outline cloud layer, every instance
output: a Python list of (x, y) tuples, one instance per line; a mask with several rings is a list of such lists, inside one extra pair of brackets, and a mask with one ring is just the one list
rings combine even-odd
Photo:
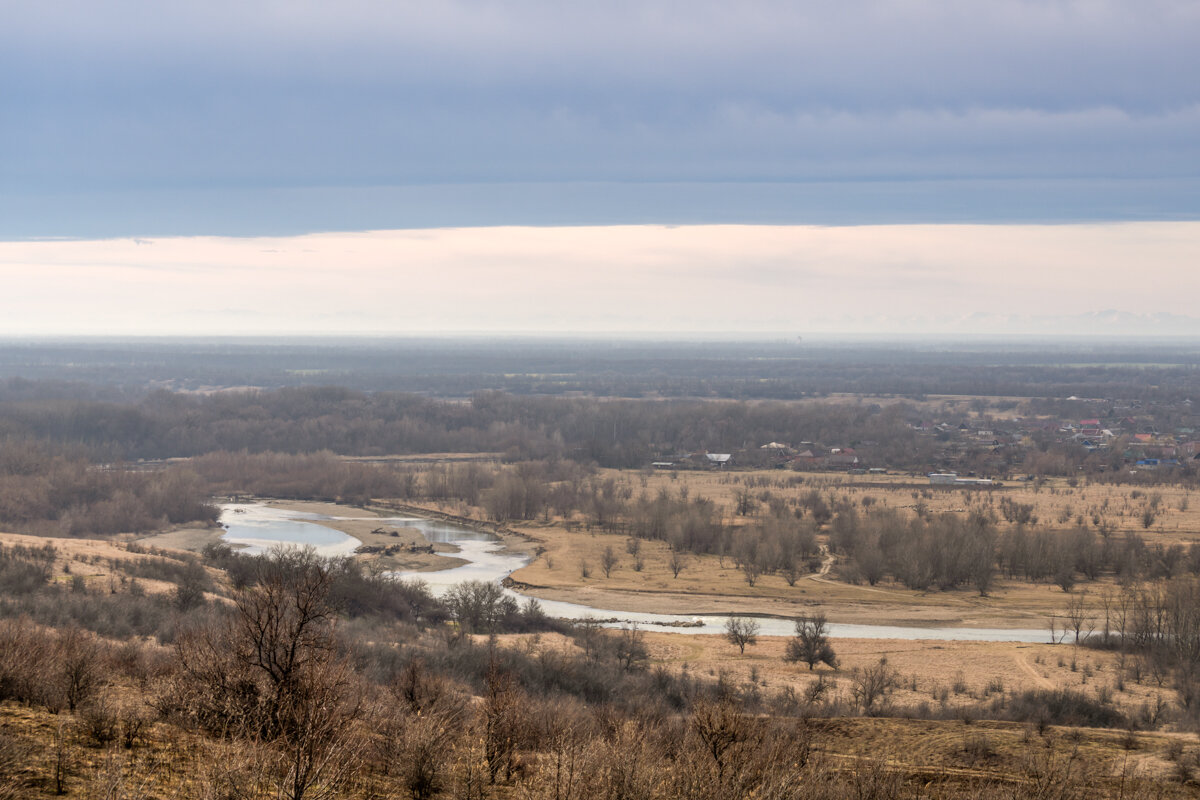
[[(1019, 210), (989, 202), (989, 180), (1053, 186), (1060, 199), (1055, 208), (1027, 211), (1024, 219), (1187, 217), (1200, 216), (1200, 6), (1187, 0), (942, 3), (860, 0), (840, 3), (744, 2), (386, 2), (382, 0), (175, 3), (123, 0), (101, 4), (77, 0), (7, 8), (0, 36), (0, 209), (12, 211), (5, 236), (172, 230), (240, 232), (239, 198), (277, 191), (313, 218), (303, 228), (343, 227), (338, 197), (356, 203), (385, 187), (409, 187), (413, 205), (442, 203), (437, 224), (453, 224), (456, 205), (469, 204), (469, 191), (445, 200), (437, 185), (592, 185), (570, 222), (608, 221), (638, 196), (625, 184), (654, 184), (664, 201), (619, 221), (765, 220), (782, 211), (764, 192), (709, 209), (691, 205), (688, 185), (757, 184), (884, 183), (905, 202), (912, 182), (966, 183), (967, 214), (950, 202), (933, 203), (915, 215), (925, 220), (1022, 218)], [(557, 223), (552, 204), (529, 202), (479, 209), (479, 222)], [(868, 191), (847, 200), (835, 222), (879, 221)], [(259, 230), (290, 230), (287, 209), (258, 203)], [(811, 222), (813, 203), (782, 207), (788, 222)], [(391, 214), (403, 216), (409, 206), (384, 192)], [(174, 222), (154, 216), (162, 205), (179, 209)], [(1123, 203), (1119, 182), (1135, 184)]]

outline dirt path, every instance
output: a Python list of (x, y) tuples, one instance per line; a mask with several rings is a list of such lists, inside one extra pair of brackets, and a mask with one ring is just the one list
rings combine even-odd
[(827, 545), (821, 545), (820, 550), (822, 557), (822, 563), (818, 572), (808, 576), (810, 579), (823, 578), (827, 576), (831, 570), (835, 560), (834, 556)]
[(1039, 674), (1033, 666), (1025, 658), (1021, 653), (1014, 652), (1012, 655), (1014, 660), (1020, 669), (1031, 677), (1040, 688), (1045, 689), (1051, 689), (1055, 688), (1053, 683)]

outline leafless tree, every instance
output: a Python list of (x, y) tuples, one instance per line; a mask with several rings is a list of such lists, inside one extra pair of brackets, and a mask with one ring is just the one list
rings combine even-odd
[(836, 670), (838, 664), (838, 660), (829, 641), (828, 624), (824, 614), (801, 615), (795, 622), (795, 635), (786, 645), (784, 660), (792, 662), (805, 662), (812, 671), (817, 663), (824, 663)]
[(702, 796), (723, 797), (735, 797), (741, 794), (732, 785), (760, 745), (765, 731), (761, 722), (744, 714), (729, 701), (711, 702), (704, 701), (696, 705), (689, 723), (689, 732), (694, 738), (703, 757), (702, 761), (691, 766), (689, 778), (699, 784), (692, 786), (689, 794), (698, 793)]
[(266, 743), (276, 755), (275, 785), (279, 793), (290, 800), (334, 797), (354, 773), (363, 745), (355, 724), (363, 710), (363, 692), (348, 660), (340, 652), (333, 625), (334, 613), (329, 601), (331, 578), (328, 564), (309, 550), (275, 550), (259, 564), (254, 583), (236, 594), (232, 614), (184, 633), (177, 642), (178, 679), (174, 685), (174, 711), (215, 733)]
[(431, 676), (422, 665), (415, 670), (405, 669), (405, 676), (391, 688), (398, 703), (387, 705), (373, 725), (376, 757), (380, 759), (386, 772), (395, 776), (401, 785), (414, 800), (427, 800), (442, 791), (450, 778), (450, 768), (457, 739), (463, 735), (468, 710), (466, 701), (435, 676)]
[(569, 707), (559, 706), (546, 719), (543, 755), (538, 761), (531, 780), (521, 786), (522, 792), (520, 796), (526, 800), (576, 800), (592, 794), (593, 788), (590, 782), (592, 775), (591, 753), (594, 735), (585, 717)]
[(622, 627), (616, 638), (615, 651), (618, 662), (624, 671), (631, 671), (643, 667), (649, 659), (649, 653), (646, 647), (644, 632), (639, 629), (637, 624), (626, 627)]
[(731, 616), (727, 620), (725, 626), (725, 637), (732, 644), (739, 647), (740, 651), (743, 655), (747, 645), (756, 645), (760, 627), (757, 622), (748, 618)]
[(57, 682), (68, 709), (73, 712), (95, 694), (104, 679), (101, 648), (93, 636), (75, 625), (64, 630), (58, 635), (54, 655)]
[(749, 586), (754, 587), (762, 572), (761, 566), (757, 559), (751, 558), (744, 561), (741, 566), (745, 579)]
[(797, 559), (793, 556), (787, 559), (780, 571), (785, 580), (789, 586), (794, 586), (802, 573)]
[(860, 706), (865, 714), (874, 714), (879, 710), (883, 702), (898, 684), (898, 673), (887, 664), (886, 658), (881, 658), (877, 663), (861, 669), (856, 669), (852, 674), (852, 693), (856, 703)]
[(674, 578), (677, 579), (679, 575), (687, 566), (687, 559), (685, 555), (678, 550), (673, 550), (668, 565), (672, 572)]
[(484, 758), (487, 764), (489, 781), (494, 784), (500, 779), (508, 780), (511, 776), (517, 750), (520, 744), (521, 730), (527, 700), (511, 676), (503, 671), (493, 658), (488, 670), (482, 707), (484, 722)]
[(611, 546), (606, 546), (601, 556), (601, 566), (606, 578), (611, 577), (611, 573), (618, 563), (618, 558)]
[(1077, 645), (1082, 639), (1086, 639), (1093, 632), (1095, 625), (1095, 620), (1086, 604), (1087, 591), (1085, 590), (1074, 595), (1067, 605), (1065, 617), (1069, 629), (1074, 635), (1074, 641)]
[(349, 662), (342, 660), (318, 663), (307, 669), (295, 688), (286, 695), (279, 738), (274, 743), (281, 753), (282, 775), (277, 783), (286, 800), (319, 800), (342, 796), (342, 789), (358, 770), (365, 742), (353, 724), (361, 712), (362, 696), (355, 684)]

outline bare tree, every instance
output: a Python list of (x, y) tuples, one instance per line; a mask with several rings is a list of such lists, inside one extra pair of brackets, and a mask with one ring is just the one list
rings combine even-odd
[(893, 691), (898, 682), (898, 673), (888, 665), (886, 658), (881, 658), (878, 663), (861, 669), (856, 669), (852, 674), (852, 689), (853, 697), (865, 714), (875, 713), (889, 694)]
[(1057, 615), (1051, 613), (1048, 617), (1048, 627), (1051, 644), (1058, 644), (1061, 640), (1065, 638), (1067, 631), (1065, 625), (1060, 637), (1058, 634)]
[(482, 706), (484, 726), (484, 758), (487, 764), (489, 781), (494, 784), (502, 776), (507, 781), (511, 776), (524, 717), (524, 709), (528, 701), (511, 676), (502, 670), (493, 658), (486, 675), (485, 690)]
[(389, 687), (391, 702), (381, 703), (377, 708), (371, 726), (375, 733), (373, 740), (375, 756), (388, 774), (394, 774), (414, 800), (428, 800), (440, 793), (449, 780), (456, 739), (462, 735), (469, 703), (444, 677), (429, 670), (420, 658), (409, 661)]
[(689, 726), (689, 732), (696, 738), (713, 771), (711, 783), (706, 794), (710, 796), (737, 796), (728, 794), (727, 780), (735, 773), (761, 741), (763, 730), (757, 720), (748, 717), (730, 702), (701, 702), (696, 705)]
[(673, 550), (668, 565), (672, 572), (674, 578), (677, 579), (679, 575), (687, 566), (687, 558), (680, 550)]
[(643, 555), (641, 551), (641, 540), (636, 537), (631, 537), (627, 540), (626, 549), (629, 554), (633, 556), (633, 567), (636, 572), (641, 572), (644, 568), (645, 563)]
[(838, 664), (838, 660), (829, 641), (828, 624), (824, 614), (801, 615), (795, 622), (795, 636), (787, 642), (784, 658), (788, 662), (806, 662), (810, 669), (814, 669), (817, 663), (824, 663), (836, 670)]
[(725, 637), (732, 644), (739, 647), (740, 651), (743, 655), (747, 645), (755, 645), (760, 627), (756, 621), (747, 618), (730, 616), (727, 620), (725, 626)]
[(801, 574), (801, 570), (798, 561), (794, 556), (789, 556), (781, 569), (781, 573), (789, 586), (794, 586)]
[(1095, 622), (1093, 617), (1086, 605), (1087, 590), (1083, 590), (1072, 597), (1067, 606), (1065, 617), (1069, 629), (1074, 635), (1074, 641), (1077, 645), (1082, 639), (1086, 639), (1094, 630)]
[(610, 578), (612, 570), (618, 565), (618, 558), (611, 546), (606, 546), (601, 556), (601, 566), (606, 578)]
[(103, 681), (104, 677), (101, 661), (102, 655), (100, 647), (94, 637), (76, 626), (71, 626), (59, 634), (55, 649), (54, 659), (61, 696), (72, 713), (93, 696)]
[(585, 658), (591, 659), (596, 656), (598, 647), (604, 636), (601, 624), (598, 620), (589, 615), (576, 623), (575, 629), (578, 634), (578, 640), (582, 640)]
[(745, 579), (749, 586), (754, 587), (762, 572), (761, 566), (757, 559), (751, 558), (744, 561), (741, 566)]
[(623, 670), (632, 671), (645, 665), (649, 658), (649, 653), (644, 641), (645, 637), (644, 632), (639, 629), (638, 625), (634, 624), (628, 627), (622, 627), (616, 639), (615, 654)]
[(282, 795), (289, 800), (321, 800), (343, 796), (342, 789), (359, 768), (364, 742), (352, 725), (361, 710), (361, 694), (357, 689), (348, 660), (321, 662), (308, 668), (296, 687), (286, 695), (280, 736), (274, 744), (281, 751), (283, 772), (278, 784)]
[(278, 756), (275, 782), (280, 795), (290, 800), (309, 800), (337, 796), (357, 767), (362, 744), (355, 724), (363, 709), (362, 692), (349, 661), (341, 654), (333, 629), (334, 612), (329, 601), (331, 578), (329, 565), (311, 550), (275, 550), (258, 564), (254, 584), (235, 595), (235, 609), (226, 618), (182, 634), (176, 646), (180, 668), (172, 710), (213, 732), (268, 743)]
[(555, 709), (555, 713), (545, 721), (548, 728), (544, 756), (537, 760), (533, 779), (523, 787), (524, 796), (532, 800), (575, 800), (591, 793), (592, 787), (584, 783), (589, 776), (589, 751), (594, 739), (583, 716), (572, 711), (569, 706)]
[(445, 594), (445, 602), (454, 619), (468, 632), (474, 633), (491, 631), (506, 617), (513, 617), (520, 611), (517, 602), (513, 597), (506, 595), (500, 585), (490, 581), (471, 580), (458, 583)]

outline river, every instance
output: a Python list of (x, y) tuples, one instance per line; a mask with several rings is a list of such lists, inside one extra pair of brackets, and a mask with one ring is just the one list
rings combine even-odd
[[(416, 528), (431, 542), (451, 543), (460, 549), (454, 555), (468, 563), (436, 572), (398, 572), (397, 577), (423, 580), (436, 595), (458, 583), (469, 580), (500, 581), (529, 562), (527, 557), (506, 552), (501, 542), (492, 535), (441, 521), (409, 516), (389, 517), (338, 517), (286, 510), (255, 503), (222, 505), (221, 523), (227, 528), (223, 539), (253, 555), (278, 545), (311, 546), (322, 556), (350, 555), (362, 542), (351, 536), (315, 522), (361, 519), (371, 519), (383, 526)], [(1049, 642), (1048, 629), (1018, 629), (890, 626), (830, 623), (830, 635), (840, 638), (966, 641)], [(589, 606), (537, 598), (547, 615), (567, 619), (595, 618), (610, 626), (636, 624), (643, 627), (703, 634), (722, 634), (728, 615), (679, 615), (605, 610)], [(761, 635), (784, 636), (793, 635), (792, 619), (765, 616), (757, 618)], [(528, 596), (506, 589), (508, 593), (523, 602)]]

